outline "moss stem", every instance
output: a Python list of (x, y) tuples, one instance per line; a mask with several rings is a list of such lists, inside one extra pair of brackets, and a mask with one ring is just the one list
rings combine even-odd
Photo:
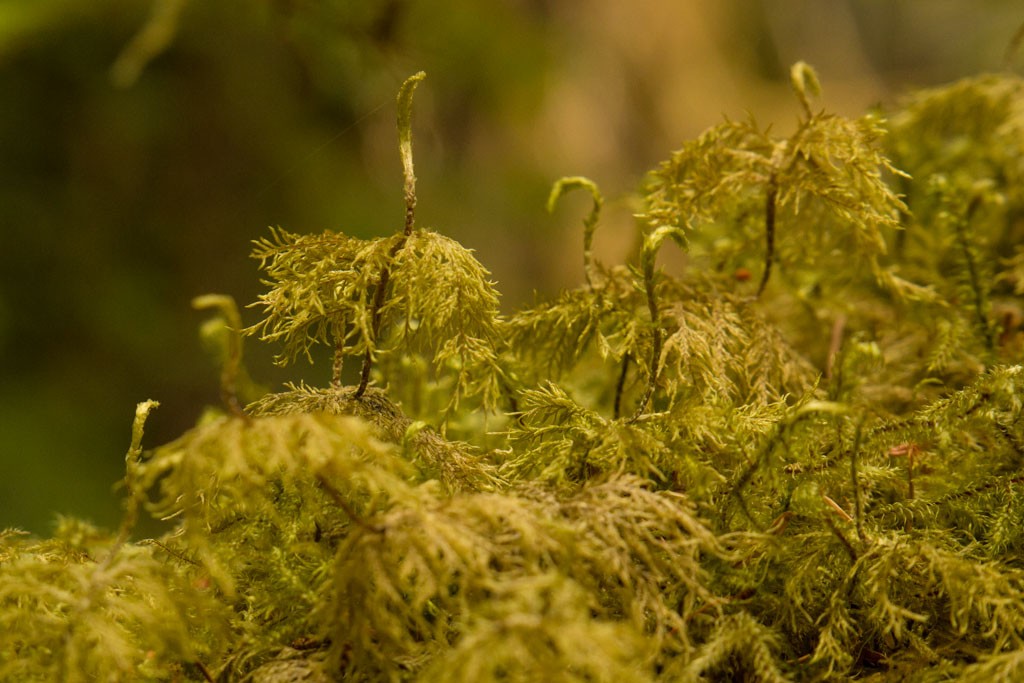
[[(382, 269), (374, 291), (371, 309), (371, 322), (372, 342), (376, 343), (379, 336), (381, 321), (381, 311), (384, 305), (390, 278), (390, 266), (413, 232), (415, 221), (416, 191), (412, 149), (411, 116), (413, 92), (418, 84), (427, 75), (421, 71), (407, 79), (400, 88), (397, 98), (397, 124), (399, 135), (399, 150), (403, 167), (405, 214), (404, 230), (400, 238), (391, 249), (388, 262)], [(372, 368), (374, 348), (369, 343), (364, 355), (359, 384), (354, 394), (354, 399), (360, 399), (368, 387)]]
[(765, 225), (766, 247), (764, 269), (757, 291), (756, 297), (760, 298), (767, 285), (771, 273), (772, 263), (774, 259), (775, 242), (776, 205), (778, 189), (776, 174), (772, 172), (769, 177), (766, 190), (765, 209)]
[(635, 412), (629, 422), (636, 422), (646, 410), (652, 399), (657, 385), (661, 352), (663, 343), (659, 309), (656, 298), (655, 287), (654, 258), (650, 258), (644, 262), (644, 282), (648, 309), (652, 325), (652, 343), (650, 359), (648, 384)]

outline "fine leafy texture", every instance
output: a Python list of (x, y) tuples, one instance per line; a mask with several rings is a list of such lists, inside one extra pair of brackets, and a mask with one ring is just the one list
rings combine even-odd
[[(581, 285), (516, 311), (501, 312), (495, 283), (469, 250), (440, 232), (416, 226), (411, 118), (418, 73), (403, 84), (397, 103), (406, 221), (395, 234), (365, 241), (335, 231), (303, 236), (277, 227), (254, 245), (266, 289), (253, 306), (261, 317), (245, 329), (231, 297), (211, 294), (194, 302), (219, 313), (202, 331), (221, 362), (222, 409), (209, 408), (193, 428), (169, 443), (146, 450), (142, 430), (155, 401), (138, 405), (126, 462), (124, 524), (113, 534), (64, 518), (50, 540), (0, 532), (0, 680), (307, 681), (1016, 681), (1024, 671), (1024, 326), (1024, 193), (1024, 84), (1011, 76), (984, 76), (910, 95), (894, 111), (850, 119), (815, 109), (823, 89), (810, 65), (797, 63), (790, 78), (802, 114), (792, 135), (780, 138), (751, 121), (721, 123), (669, 155), (640, 185), (639, 250), (631, 263), (603, 265), (592, 250), (604, 198), (594, 181), (575, 175), (555, 182), (549, 206), (570, 190), (585, 189), (594, 201), (583, 223)], [(253, 383), (243, 362), (243, 334), (277, 346), (279, 363), (331, 356), (330, 386), (289, 385), (272, 393)], [(133, 541), (131, 535), (143, 511), (168, 524), (162, 536)], [(682, 266), (658, 264), (665, 248), (683, 250)], [(358, 360), (359, 380), (346, 385), (345, 359)]]

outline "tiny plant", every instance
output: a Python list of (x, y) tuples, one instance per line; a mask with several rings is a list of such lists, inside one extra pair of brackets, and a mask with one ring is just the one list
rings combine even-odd
[[(815, 109), (821, 89), (813, 68), (799, 62), (790, 77), (801, 112), (793, 134), (779, 137), (752, 121), (724, 121), (670, 155), (640, 185), (639, 251), (633, 263), (604, 265), (592, 249), (604, 199), (594, 181), (575, 175), (554, 183), (549, 209), (567, 192), (583, 189), (594, 201), (583, 223), (583, 282), (577, 287), (505, 315), (488, 272), (465, 246), (417, 224), (411, 121), (419, 73), (402, 84), (396, 102), (406, 221), (392, 235), (366, 240), (335, 232), (301, 236), (276, 227), (254, 244), (266, 290), (253, 305), (261, 319), (246, 328), (231, 297), (204, 295), (194, 305), (218, 313), (202, 330), (221, 361), (222, 410), (208, 410), (191, 431), (146, 451), (142, 432), (155, 401), (138, 405), (126, 462), (124, 523), (114, 534), (65, 518), (47, 540), (8, 530), (0, 534), (0, 674), (2, 680), (238, 681), (1012, 681), (1024, 679), (1024, 367), (1024, 192), (1024, 84), (1014, 76), (984, 76), (908, 96), (894, 111), (850, 119)], [(250, 380), (243, 361), (244, 339), (278, 345), (277, 363), (331, 358), (329, 386), (290, 385), (271, 393)], [(169, 523), (159, 538), (131, 540), (143, 511)], [(668, 241), (683, 251), (683, 263), (667, 272), (657, 259)]]

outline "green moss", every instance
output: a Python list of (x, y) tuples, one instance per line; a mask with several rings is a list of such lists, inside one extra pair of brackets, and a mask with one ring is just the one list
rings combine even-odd
[[(397, 103), (407, 222), (396, 234), (366, 241), (335, 232), (300, 236), (278, 228), (255, 244), (268, 289), (254, 305), (263, 317), (245, 330), (229, 297), (201, 297), (195, 305), (218, 309), (221, 321), (203, 327), (223, 362), (224, 406), (174, 442), (143, 452), (141, 431), (154, 402), (140, 404), (127, 461), (125, 523), (115, 536), (66, 519), (50, 540), (0, 534), (0, 678), (7, 680), (600, 680), (1016, 680), (1024, 663), (1024, 511), (1021, 302), (1021, 82), (1009, 76), (986, 76), (911, 96), (887, 120), (878, 113), (854, 120), (812, 110), (819, 89), (813, 69), (798, 63), (791, 79), (804, 113), (794, 135), (779, 139), (750, 121), (718, 125), (670, 156), (643, 183), (638, 262), (607, 267), (590, 250), (603, 199), (594, 182), (578, 176), (556, 182), (550, 204), (575, 187), (590, 192), (595, 206), (582, 225), (585, 284), (504, 316), (487, 271), (464, 246), (416, 225), (410, 118), (419, 73), (404, 84)], [(329, 356), (335, 366), (331, 385), (262, 392), (242, 364), (242, 336), (280, 345), (279, 363)], [(131, 531), (142, 508), (172, 525), (161, 538), (130, 542)], [(680, 273), (665, 273), (656, 260), (667, 239), (686, 252)], [(360, 363), (359, 383), (346, 387), (341, 366), (351, 357)]]

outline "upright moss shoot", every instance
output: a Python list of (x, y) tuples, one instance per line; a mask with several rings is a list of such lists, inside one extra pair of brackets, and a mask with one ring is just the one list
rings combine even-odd
[[(246, 329), (230, 296), (201, 296), (194, 304), (220, 313), (202, 329), (221, 359), (222, 410), (209, 410), (195, 427), (167, 445), (143, 449), (143, 425), (155, 402), (139, 404), (126, 463), (124, 524), (113, 534), (63, 519), (51, 540), (0, 532), (0, 680), (637, 681), (1019, 680), (1024, 674), (1024, 420), (1024, 308), (1022, 83), (1011, 76), (985, 76), (911, 95), (894, 112), (850, 119), (815, 109), (822, 91), (812, 67), (799, 62), (790, 77), (801, 112), (794, 133), (781, 138), (750, 120), (717, 125), (670, 155), (642, 183), (637, 262), (606, 266), (593, 255), (603, 198), (596, 183), (579, 175), (555, 182), (548, 207), (574, 188), (589, 192), (594, 205), (583, 221), (584, 283), (505, 316), (489, 274), (466, 247), (417, 223), (411, 120), (419, 73), (402, 84), (396, 105), (406, 220), (391, 236), (365, 240), (334, 232), (303, 236), (275, 227), (253, 247), (267, 288), (253, 306), (262, 317)], [(277, 363), (331, 359), (331, 384), (266, 392), (250, 380), (242, 360), (245, 336), (278, 345)], [(144, 509), (170, 526), (160, 538), (131, 541), (136, 519)], [(657, 257), (669, 239), (685, 253), (681, 268), (660, 268)]]

